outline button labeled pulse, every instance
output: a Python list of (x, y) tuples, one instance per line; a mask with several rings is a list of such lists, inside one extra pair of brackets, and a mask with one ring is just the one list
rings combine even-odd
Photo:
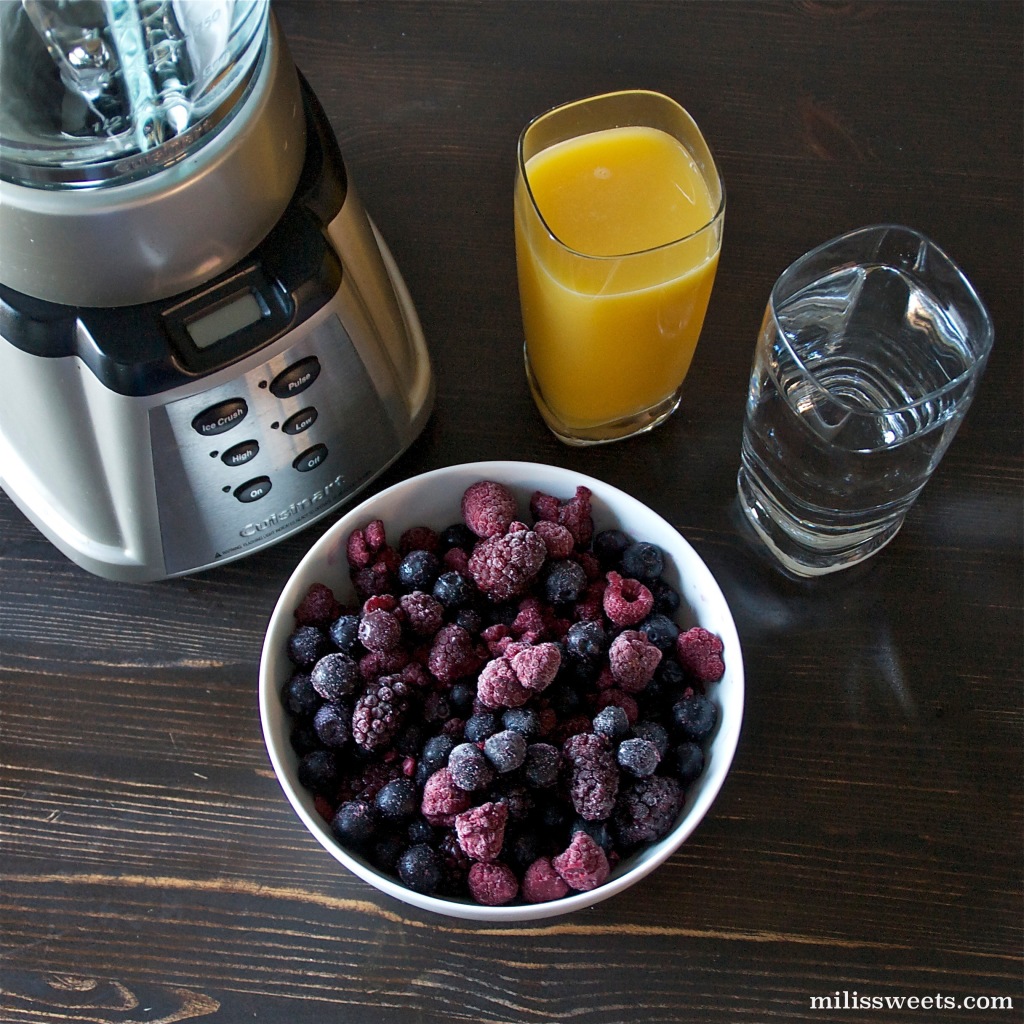
[(321, 368), (317, 357), (309, 356), (291, 365), (279, 374), (270, 382), (269, 389), (276, 398), (288, 398), (299, 394), (306, 390), (318, 377)]

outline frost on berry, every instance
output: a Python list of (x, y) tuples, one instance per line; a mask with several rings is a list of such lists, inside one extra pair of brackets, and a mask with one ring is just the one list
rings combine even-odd
[(398, 675), (382, 677), (370, 685), (357, 701), (352, 716), (352, 735), (357, 745), (366, 751), (374, 751), (389, 746), (401, 728), (409, 705), (408, 687)]
[(614, 808), (619, 786), (619, 771), (613, 752), (604, 737), (589, 732), (572, 736), (564, 743), (563, 752), (572, 766), (572, 773), (570, 793), (574, 808), (581, 817), (589, 821), (599, 821), (608, 818)]
[(534, 526), (534, 530), (544, 541), (549, 558), (553, 560), (567, 559), (575, 547), (575, 540), (568, 528), (561, 524), (547, 520), (540, 520)]
[(483, 660), (470, 633), (458, 624), (448, 624), (440, 628), (434, 637), (428, 660), (428, 669), (440, 682), (450, 684), (480, 668)]
[(702, 683), (715, 682), (720, 681), (726, 669), (722, 656), (724, 645), (720, 637), (701, 627), (696, 626), (679, 635), (676, 642), (677, 656), (680, 663)]
[(467, 882), (471, 896), (481, 905), (498, 906), (511, 902), (518, 893), (519, 885), (517, 877), (510, 867), (503, 863), (495, 861), (493, 862), (475, 862), (468, 871)]
[(342, 608), (331, 589), (324, 584), (316, 582), (311, 585), (294, 612), (297, 625), (303, 625), (326, 626), (342, 613)]
[(561, 654), (557, 644), (546, 642), (520, 650), (511, 657), (511, 665), (520, 683), (527, 689), (539, 692), (544, 690), (554, 681), (561, 663)]
[(565, 880), (556, 871), (549, 857), (543, 856), (538, 858), (529, 865), (524, 873), (521, 887), (523, 899), (529, 903), (547, 902), (561, 898), (568, 893), (569, 887)]
[(656, 775), (649, 778), (637, 780), (625, 788), (617, 801), (613, 817), (613, 827), (617, 840), (626, 848), (661, 839), (670, 832), (683, 806), (685, 793), (682, 785), (673, 777)]
[(562, 853), (552, 858), (552, 866), (569, 887), (578, 891), (590, 891), (603, 884), (610, 875), (610, 866), (605, 852), (590, 835), (583, 831), (579, 831), (574, 834), (569, 847)]
[(477, 697), (481, 704), (491, 709), (522, 707), (533, 695), (532, 691), (524, 687), (510, 661), (507, 657), (501, 656), (488, 661), (480, 673), (477, 686)]
[(653, 609), (653, 596), (648, 588), (637, 580), (623, 577), (613, 570), (606, 575), (607, 585), (602, 596), (603, 609), (608, 618), (617, 626), (631, 626), (640, 623)]
[(452, 826), (458, 814), (469, 808), (471, 801), (470, 793), (456, 786), (448, 768), (444, 767), (430, 775), (425, 784), (421, 806), (421, 811), (426, 820), (435, 827)]
[(656, 669), (662, 658), (661, 650), (650, 642), (646, 634), (640, 631), (627, 629), (618, 635), (612, 643), (608, 652), (611, 673), (620, 688), (628, 693), (638, 693), (644, 690), (653, 677)]
[(488, 480), (482, 480), (473, 484), (464, 492), (461, 502), (461, 512), (464, 523), (479, 537), (484, 538), (504, 534), (518, 515), (518, 502), (511, 490), (501, 483)]
[(468, 564), (470, 575), (479, 588), (495, 602), (506, 601), (523, 593), (533, 581), (545, 561), (547, 550), (541, 537), (521, 524), (513, 523), (508, 533), (490, 537), (482, 541), (475, 547)]
[(496, 860), (500, 855), (504, 841), (505, 829), (508, 818), (508, 806), (503, 802), (487, 802), (471, 808), (457, 815), (455, 819), (455, 827), (460, 847), (471, 860), (488, 862)]

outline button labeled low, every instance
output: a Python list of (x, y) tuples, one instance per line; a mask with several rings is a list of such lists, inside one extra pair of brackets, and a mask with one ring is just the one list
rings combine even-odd
[(264, 497), (272, 489), (272, 483), (269, 477), (264, 476), (253, 479), (239, 486), (233, 493), (238, 500), (244, 503), (251, 503)]
[(296, 413), (287, 419), (281, 427), (285, 434), (294, 435), (304, 432), (317, 420), (318, 413), (316, 409), (312, 407), (308, 407)]
[(308, 449), (298, 456), (293, 462), (293, 467), (300, 472), (307, 472), (313, 470), (323, 463), (327, 456), (328, 452), (327, 447), (321, 443)]

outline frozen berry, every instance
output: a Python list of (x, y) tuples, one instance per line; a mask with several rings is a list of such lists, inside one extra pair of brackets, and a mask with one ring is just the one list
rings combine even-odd
[(463, 523), (454, 523), (443, 530), (439, 536), (439, 552), (443, 554), (452, 549), (461, 549), (465, 551), (470, 551), (478, 539), (476, 535)]
[(654, 602), (654, 610), (673, 618), (680, 607), (681, 599), (679, 593), (663, 579), (658, 579), (649, 584)]
[(558, 523), (545, 520), (541, 520), (534, 525), (534, 530), (544, 541), (549, 559), (554, 560), (566, 559), (573, 552), (575, 545), (575, 539), (570, 531), (564, 526)]
[(604, 737), (589, 733), (573, 735), (566, 741), (563, 751), (572, 768), (570, 795), (577, 814), (588, 820), (603, 820), (612, 812), (619, 788), (619, 772), (608, 741)]
[(620, 767), (631, 775), (638, 778), (646, 778), (654, 774), (661, 759), (659, 752), (655, 745), (648, 740), (639, 738), (630, 738), (622, 741), (618, 746), (616, 752), (616, 758)]
[(664, 559), (661, 550), (653, 544), (644, 541), (640, 541), (629, 545), (622, 553), (621, 561), (622, 573), (626, 576), (634, 578), (646, 583), (651, 582), (661, 576), (664, 569)]
[(676, 728), (683, 738), (696, 742), (701, 742), (712, 732), (717, 721), (717, 706), (704, 695), (695, 693), (676, 703), (672, 709), (673, 718)]
[(486, 663), (478, 678), (478, 698), (481, 704), (490, 708), (508, 708), (524, 706), (534, 694), (522, 684), (508, 659), (500, 656)]
[(606, 575), (607, 585), (602, 596), (603, 609), (608, 618), (617, 626), (626, 627), (638, 624), (649, 614), (653, 606), (653, 598), (649, 589), (641, 582), (632, 578), (625, 578), (613, 570)]
[(543, 541), (539, 535), (519, 524), (513, 523), (508, 533), (491, 536), (477, 544), (469, 561), (469, 571), (477, 586), (494, 601), (505, 601), (522, 593), (536, 577), (546, 558), (547, 551)]
[(720, 637), (701, 627), (692, 627), (677, 638), (677, 655), (680, 663), (702, 683), (716, 682), (724, 676), (725, 666), (722, 657), (724, 645)]
[(353, 738), (358, 746), (367, 751), (381, 750), (388, 746), (400, 730), (409, 707), (408, 687), (397, 674), (383, 677), (369, 685), (357, 701), (352, 715), (352, 728)]
[(543, 691), (554, 681), (561, 663), (561, 651), (555, 643), (543, 642), (517, 651), (510, 659), (511, 665), (520, 683), (529, 690)]
[(406, 886), (416, 892), (427, 895), (435, 893), (440, 886), (443, 878), (443, 865), (439, 854), (430, 846), (424, 843), (418, 843), (406, 849), (398, 859), (397, 868), (399, 877)]
[(510, 729), (506, 729), (489, 736), (484, 742), (484, 753), (496, 771), (503, 774), (519, 768), (525, 760), (527, 745), (526, 737)]
[(332, 703), (325, 703), (318, 710), (314, 718), (314, 727), (319, 740), (328, 748), (339, 749), (347, 745), (352, 740), (351, 725), (351, 710), (344, 705)]
[(508, 709), (502, 713), (501, 720), (502, 724), (505, 728), (518, 733), (528, 740), (535, 738), (540, 733), (540, 719), (535, 709), (523, 707), (525, 708)]
[(325, 627), (341, 613), (341, 607), (330, 588), (322, 583), (313, 583), (294, 612), (296, 623), (300, 625), (311, 625)]
[(298, 778), (303, 787), (315, 794), (328, 794), (338, 783), (338, 763), (333, 753), (324, 749), (318, 749), (311, 752), (300, 759), (297, 768)]
[(430, 775), (425, 784), (421, 805), (421, 813), (430, 824), (436, 826), (450, 826), (454, 824), (455, 816), (470, 807), (470, 798), (468, 792), (456, 786), (449, 768), (444, 767)]
[(407, 590), (422, 590), (427, 591), (432, 588), (440, 572), (440, 562), (437, 556), (431, 552), (424, 550), (415, 550), (408, 553), (398, 565), (397, 574), (400, 585)]
[(448, 767), (453, 783), (461, 789), (470, 792), (484, 789), (492, 783), (494, 776), (494, 771), (482, 750), (472, 743), (463, 743), (454, 747), (448, 759)]
[(498, 802), (487, 802), (471, 808), (458, 815), (455, 820), (455, 827), (459, 845), (469, 858), (478, 861), (495, 861), (501, 852), (504, 841), (505, 829), (508, 818), (508, 809), (505, 804)]
[(319, 628), (309, 625), (303, 625), (296, 628), (291, 634), (288, 641), (287, 652), (290, 659), (297, 667), (311, 669), (321, 657), (329, 651), (330, 647), (327, 637)]
[(430, 738), (424, 743), (421, 754), (421, 761), (430, 766), (432, 771), (444, 766), (447, 762), (448, 757), (455, 744), (449, 736), (441, 734)]
[(464, 522), (476, 536), (483, 538), (504, 534), (518, 515), (518, 503), (516, 497), (508, 487), (495, 481), (481, 480), (471, 485), (464, 493), (461, 500), (461, 511)]
[(614, 742), (624, 739), (629, 733), (630, 725), (627, 713), (620, 707), (611, 705), (602, 709), (593, 719), (592, 725), (594, 733), (601, 735)]
[(421, 550), (436, 553), (440, 545), (440, 539), (437, 533), (428, 526), (413, 526), (403, 532), (399, 541), (399, 552), (403, 557), (411, 552)]
[(360, 622), (358, 635), (360, 641), (368, 651), (379, 653), (391, 651), (397, 647), (401, 639), (401, 624), (396, 616), (392, 612), (381, 609), (377, 609), (363, 615)]
[(633, 726), (632, 731), (634, 737), (650, 741), (655, 747), (660, 758), (665, 758), (669, 745), (669, 735), (667, 730), (658, 722), (646, 720), (637, 723)]
[(656, 669), (662, 658), (662, 653), (641, 631), (627, 629), (618, 635), (612, 643), (608, 652), (611, 674), (620, 688), (628, 693), (637, 693), (643, 690), (653, 677)]
[(576, 622), (568, 628), (565, 638), (565, 648), (568, 655), (577, 661), (591, 664), (596, 662), (606, 652), (608, 645), (608, 637), (600, 623), (595, 621)]
[(306, 672), (297, 671), (292, 673), (282, 690), (282, 702), (285, 707), (293, 716), (302, 717), (314, 714), (321, 702), (321, 698), (313, 686), (310, 674)]
[(375, 798), (375, 806), (384, 818), (393, 821), (403, 821), (412, 817), (419, 808), (417, 789), (413, 781), (404, 777), (393, 780), (382, 787), (378, 792)]
[(400, 607), (404, 615), (408, 628), (419, 637), (432, 637), (441, 627), (444, 621), (444, 605), (432, 594), (421, 591), (414, 591), (400, 597)]
[(451, 683), (480, 668), (483, 660), (477, 649), (472, 636), (463, 628), (455, 624), (444, 625), (435, 635), (428, 659), (428, 669), (441, 683)]
[(448, 571), (440, 574), (434, 584), (432, 591), (433, 596), (447, 609), (454, 609), (468, 605), (474, 600), (474, 590), (471, 581), (457, 571)]
[(679, 627), (665, 614), (658, 612), (654, 612), (641, 623), (638, 628), (648, 639), (655, 646), (664, 653), (674, 650), (679, 631)]
[(546, 789), (554, 786), (558, 781), (561, 762), (561, 755), (557, 748), (547, 743), (539, 742), (528, 744), (526, 751), (523, 768), (524, 777), (529, 784), (538, 789)]
[(569, 887), (578, 891), (591, 891), (605, 882), (610, 874), (610, 865), (603, 849), (590, 835), (583, 831), (578, 831), (573, 836), (569, 846), (564, 852), (552, 858), (552, 865)]
[(519, 887), (518, 879), (510, 867), (498, 861), (493, 862), (474, 862), (467, 875), (467, 883), (472, 897), (480, 904), (491, 906), (503, 905), (512, 901), (518, 893)]
[(680, 783), (671, 777), (655, 775), (647, 779), (640, 779), (628, 785), (618, 799), (613, 817), (613, 827), (618, 841), (622, 846), (629, 848), (645, 842), (654, 842), (664, 837), (673, 827), (683, 804), (684, 792)]
[(577, 561), (563, 560), (552, 564), (545, 578), (544, 591), (548, 601), (555, 605), (570, 604), (577, 601), (588, 583), (585, 571)]
[(336, 702), (341, 701), (355, 693), (362, 680), (360, 674), (358, 663), (346, 654), (341, 652), (332, 652), (321, 657), (314, 666), (310, 676), (312, 685), (319, 695), (328, 701)]
[(692, 741), (683, 741), (674, 748), (675, 773), (683, 784), (687, 785), (696, 779), (702, 773), (704, 766), (704, 753), (700, 745)]
[(599, 532), (593, 539), (593, 551), (604, 568), (615, 568), (620, 565), (623, 552), (632, 542), (632, 538), (624, 532), (618, 529), (610, 529)]
[(358, 640), (359, 616), (352, 614), (345, 614), (340, 616), (331, 623), (328, 629), (328, 634), (333, 644), (341, 651), (345, 653), (351, 653)]
[(529, 903), (541, 903), (560, 899), (568, 893), (570, 887), (555, 869), (549, 857), (544, 856), (533, 861), (524, 872), (521, 886), (523, 899)]
[(341, 805), (331, 823), (332, 833), (344, 844), (359, 847), (369, 842), (375, 835), (379, 819), (378, 813), (374, 806), (361, 800), (351, 800)]

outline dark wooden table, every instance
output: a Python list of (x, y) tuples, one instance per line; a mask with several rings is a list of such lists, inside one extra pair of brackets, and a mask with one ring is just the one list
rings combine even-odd
[[(597, 476), (632, 492), (674, 522), (715, 572), (735, 612), (746, 658), (748, 702), (735, 766), (709, 816), (676, 856), (635, 889), (570, 918), (502, 929), (431, 917), (379, 895), (325, 856), (284, 801), (264, 751), (255, 698), (262, 632), (282, 584), (327, 522), (223, 569), (160, 584), (119, 586), (71, 565), (0, 495), (1, 1019), (17, 1024), (164, 1022), (511, 1022), (1022, 1021), (1022, 897), (1022, 9), (1019, 3), (278, 2), (274, 4), (296, 60), (327, 109), (356, 184), (403, 268), (432, 349), (438, 385), (436, 410), (422, 437), (378, 485), (445, 464), (496, 457), (551, 462)], [(992, 312), (998, 340), (969, 419), (894, 543), (863, 570), (818, 586), (795, 586), (761, 566), (737, 533), (732, 504), (749, 359), (769, 288), (779, 271), (808, 248), (850, 228), (881, 221), (907, 222), (932, 236), (960, 262)], [(561, 446), (544, 430), (524, 384), (511, 226), (514, 145), (529, 117), (563, 100), (632, 85), (676, 96), (700, 123), (721, 165), (729, 200), (722, 265), (680, 412), (653, 435), (582, 452)], [(936, 998), (989, 1009), (823, 1009), (820, 999)]]

